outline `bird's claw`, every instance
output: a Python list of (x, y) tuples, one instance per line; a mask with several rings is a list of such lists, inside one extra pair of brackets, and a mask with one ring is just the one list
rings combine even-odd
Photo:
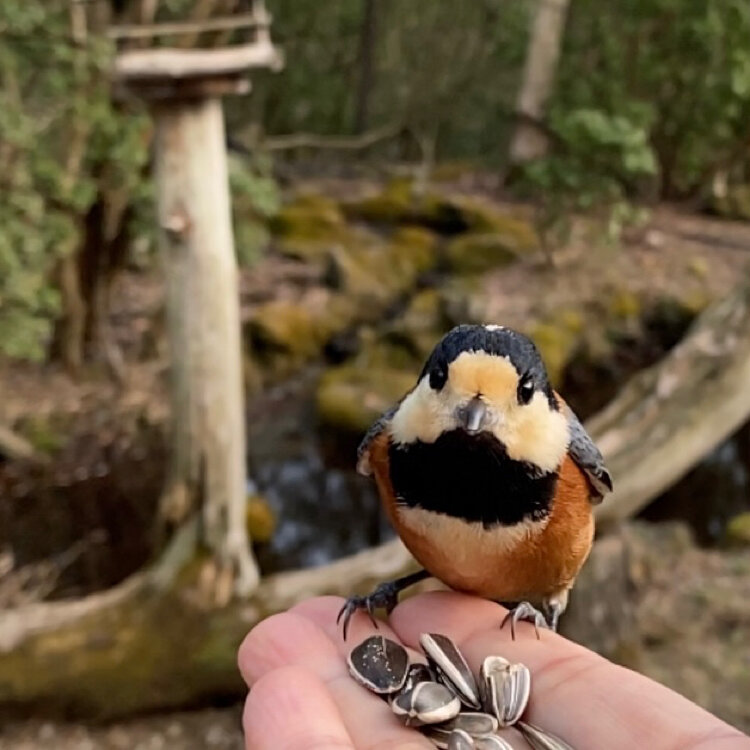
[(515, 640), (515, 626), (518, 621), (525, 620), (534, 624), (537, 639), (540, 639), (539, 628), (548, 628), (549, 626), (544, 616), (541, 612), (528, 602), (525, 601), (520, 603), (508, 612), (501, 623), (500, 628), (502, 629), (508, 621), (510, 622), (511, 634), (513, 640)]
[(348, 598), (339, 612), (336, 623), (342, 622), (343, 637), (346, 641), (350, 620), (356, 611), (361, 610), (366, 612), (375, 628), (379, 627), (373, 611), (378, 608), (384, 608), (389, 615), (397, 604), (399, 588), (392, 581), (378, 585), (370, 594), (363, 596), (353, 596)]

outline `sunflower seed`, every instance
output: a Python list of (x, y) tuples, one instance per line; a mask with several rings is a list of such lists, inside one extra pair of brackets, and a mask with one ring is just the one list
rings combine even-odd
[(349, 670), (354, 679), (375, 693), (385, 695), (399, 691), (406, 680), (409, 666), (409, 661), (407, 652), (401, 645), (382, 636), (370, 636), (351, 651), (347, 660)]
[(437, 634), (421, 634), (420, 643), (430, 661), (438, 671), (442, 680), (454, 691), (465, 705), (477, 709), (481, 707), (479, 691), (476, 681), (466, 661), (454, 643), (448, 637)]
[(530, 694), (531, 680), (530, 672), (524, 664), (508, 664), (504, 665), (499, 661), (495, 661), (486, 666), (487, 658), (483, 667), (484, 696), (501, 727), (511, 726), (520, 718), (526, 708)]
[(454, 729), (449, 735), (447, 748), (450, 750), (472, 750), (476, 747), (474, 741), (470, 734), (460, 729)]
[(429, 739), (430, 739), (439, 750), (447, 750), (449, 740), (452, 730), (448, 730), (441, 726), (428, 725), (426, 726), (420, 727), (420, 731)]
[(434, 682), (420, 682), (409, 692), (400, 694), (391, 701), (391, 708), (396, 715), (406, 717), (407, 723), (430, 724), (445, 722), (457, 716), (461, 708), (460, 700), (444, 685)]
[(523, 735), (525, 739), (534, 750), (573, 750), (570, 745), (555, 735), (527, 722), (519, 721), (517, 727)]
[(492, 686), (492, 676), (499, 672), (505, 672), (510, 665), (509, 661), (499, 656), (487, 656), (480, 667), (479, 680), (480, 693), (482, 700), (484, 710), (489, 713), (494, 713), (492, 698), (493, 691)]
[(435, 682), (435, 677), (430, 670), (427, 665), (420, 663), (415, 663), (410, 665), (405, 682), (400, 691), (404, 693), (411, 691), (418, 684), (424, 682)]
[(498, 723), (495, 717), (490, 714), (481, 712), (462, 712), (456, 717), (445, 724), (445, 729), (460, 729), (468, 733), (474, 738), (482, 737), (494, 733), (498, 728)]
[(495, 734), (491, 734), (483, 737), (474, 738), (475, 746), (478, 750), (513, 750), (513, 747), (507, 741)]

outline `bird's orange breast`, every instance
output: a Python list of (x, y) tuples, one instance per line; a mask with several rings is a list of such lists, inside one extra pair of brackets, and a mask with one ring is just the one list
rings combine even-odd
[[(452, 588), (491, 599), (505, 601), (534, 600), (563, 591), (571, 586), (590, 551), (594, 530), (588, 482), (584, 474), (570, 457), (566, 456), (561, 467), (550, 512), (547, 517), (539, 521), (528, 520), (511, 526), (496, 525), (486, 530), (481, 523), (472, 523), (447, 515), (397, 504), (389, 472), (389, 438), (383, 431), (370, 446), (370, 464), (388, 517), (405, 545), (426, 570)], [(502, 502), (502, 487), (498, 487), (498, 502)]]

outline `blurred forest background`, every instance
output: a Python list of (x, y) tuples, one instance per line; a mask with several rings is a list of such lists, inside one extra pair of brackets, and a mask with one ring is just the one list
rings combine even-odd
[[(244, 0), (2, 0), (0, 13), (0, 723), (0, 747), (238, 747), (234, 652), (243, 633), (261, 617), (315, 592), (349, 593), (410, 564), (395, 548), (371, 487), (353, 473), (354, 449), (370, 421), (410, 388), (425, 356), (442, 333), (457, 322), (501, 322), (529, 333), (541, 348), (555, 385), (589, 423), (623, 488), (601, 518), (603, 531), (569, 618), (569, 635), (670, 685), (747, 731), (750, 726), (750, 361), (750, 5), (744, 0), (473, 0), (267, 0), (273, 42), (284, 54), (283, 70), (252, 70), (252, 92), (223, 100), (237, 269), (247, 464), (241, 520), (263, 580), (247, 599), (233, 597), (234, 576), (215, 538), (203, 538), (194, 518), (213, 501), (198, 494), (179, 510), (170, 491), (170, 321), (165, 284), (170, 261), (159, 252), (153, 111), (112, 77), (116, 53), (152, 44), (147, 37), (115, 42), (112, 30), (191, 20), (198, 26), (161, 44), (205, 49), (242, 44), (244, 31), (201, 30), (207, 21), (254, 11)], [(202, 710), (125, 722), (122, 717), (187, 707)], [(119, 719), (106, 728), (54, 723), (66, 719)], [(333, 562), (371, 547), (370, 557)]]

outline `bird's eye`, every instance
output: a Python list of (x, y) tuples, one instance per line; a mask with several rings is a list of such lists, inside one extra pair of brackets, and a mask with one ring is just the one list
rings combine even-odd
[(438, 364), (430, 370), (430, 386), (433, 390), (440, 391), (444, 387), (448, 376), (447, 369), (443, 364)]
[(530, 401), (534, 393), (534, 384), (531, 378), (526, 375), (519, 383), (517, 394), (518, 402), (521, 404), (528, 404)]

